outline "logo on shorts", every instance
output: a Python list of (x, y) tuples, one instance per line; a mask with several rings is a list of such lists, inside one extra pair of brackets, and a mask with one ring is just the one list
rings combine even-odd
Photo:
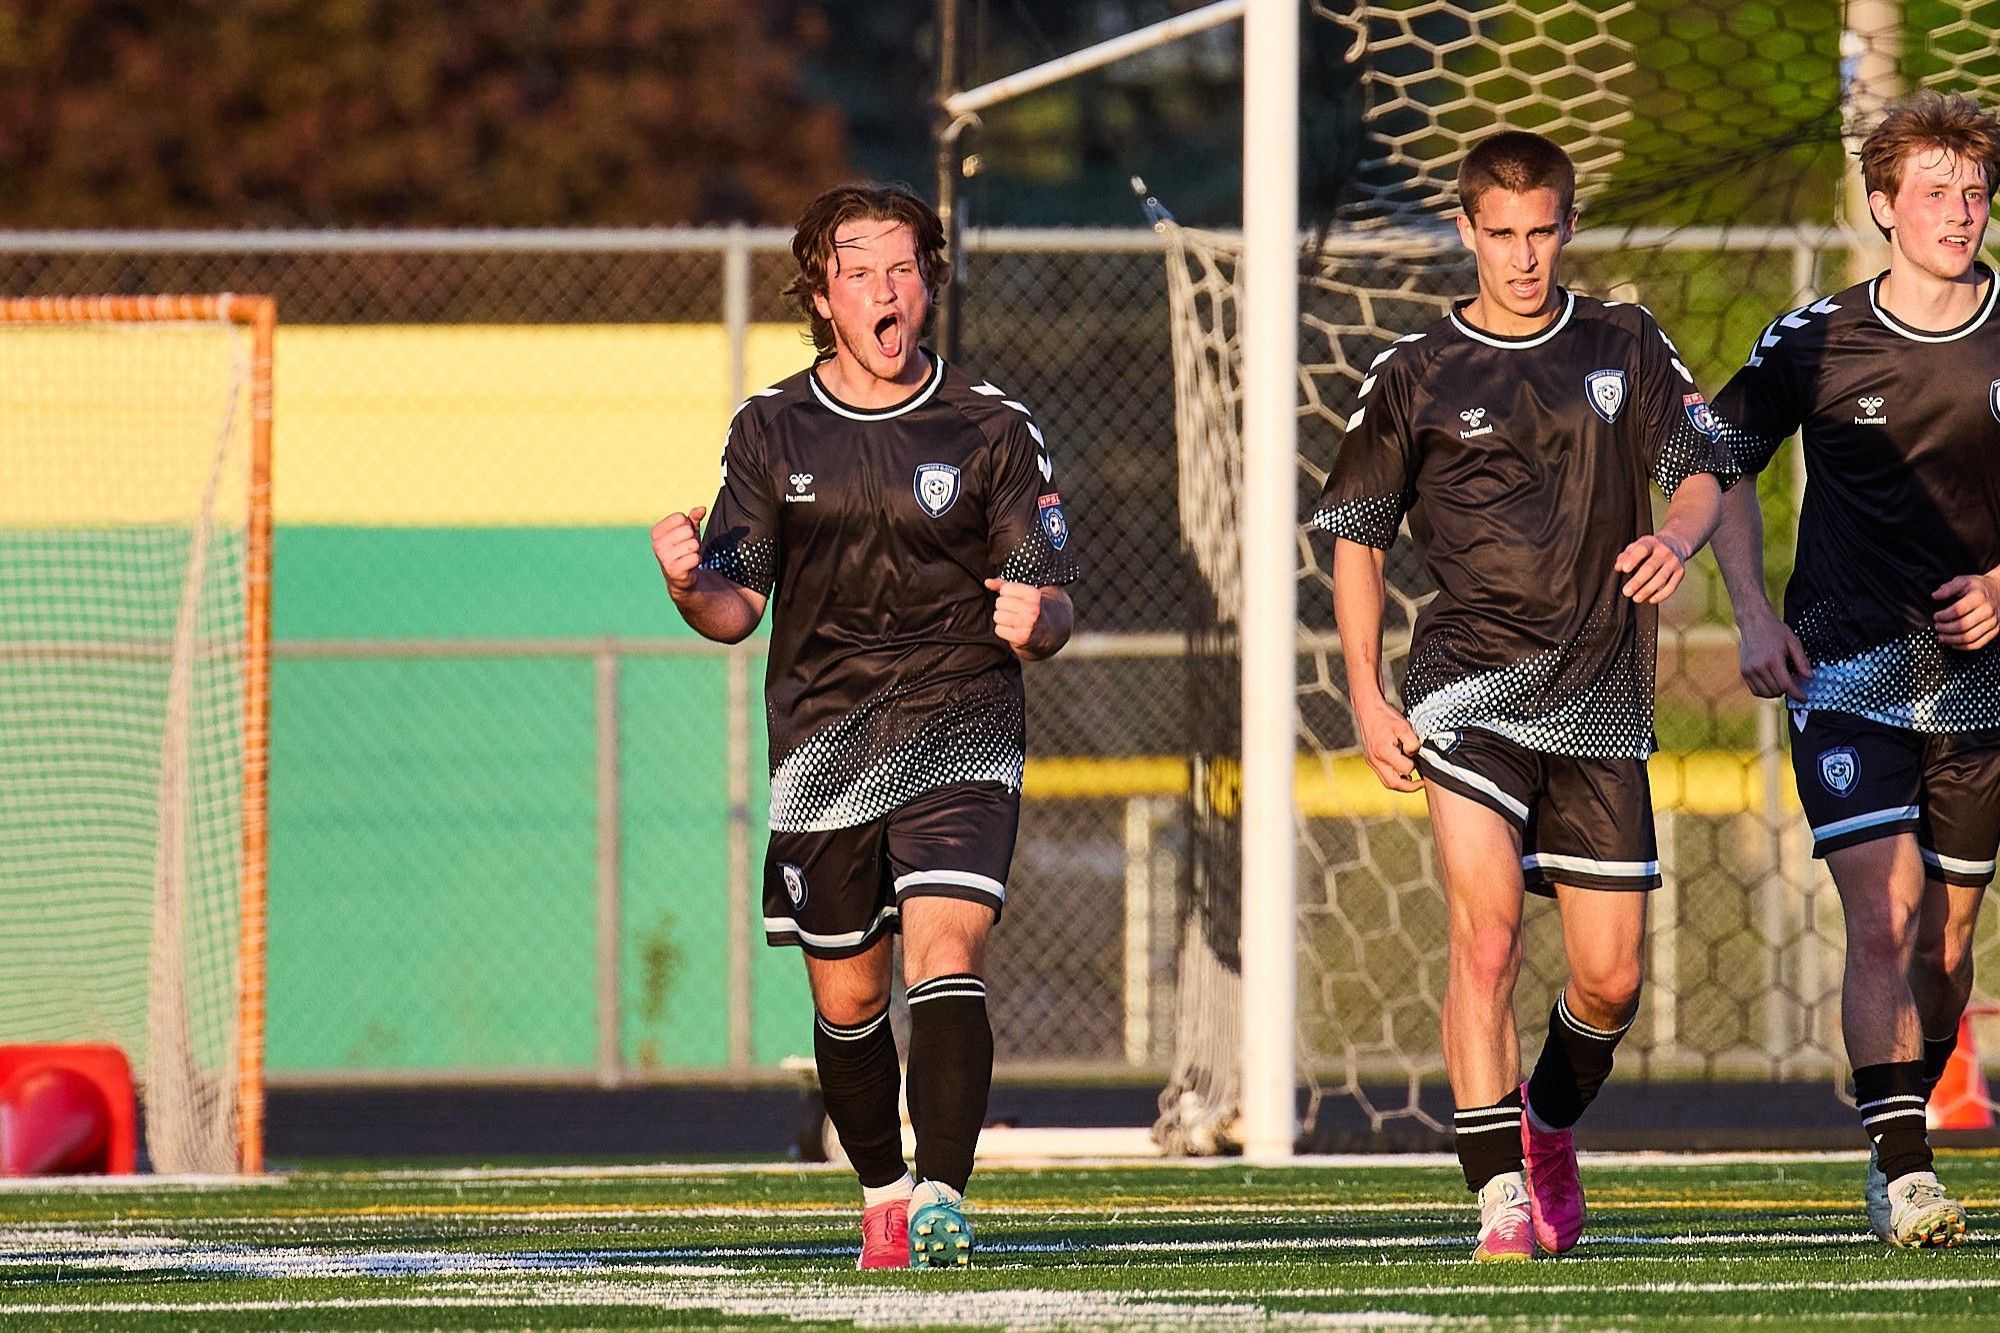
[(807, 896), (807, 883), (801, 867), (790, 863), (780, 863), (782, 876), (788, 898), (795, 911), (804, 907)]
[(1444, 754), (1449, 754), (1455, 751), (1462, 742), (1462, 733), (1455, 731), (1439, 731), (1432, 734), (1428, 739), (1435, 749)]
[(917, 467), (914, 478), (914, 492), (920, 505), (928, 515), (935, 519), (943, 516), (954, 504), (960, 493), (960, 473), (957, 467), (939, 463), (928, 463)]
[(1823, 786), (1832, 794), (1838, 797), (1844, 797), (1852, 791), (1858, 778), (1859, 765), (1857, 752), (1851, 747), (1840, 747), (1821, 752), (1819, 758), (1819, 776)]
[(1586, 376), (1586, 393), (1591, 406), (1607, 423), (1615, 423), (1626, 399), (1626, 378), (1623, 371), (1614, 369), (1599, 369)]
[(1050, 493), (1037, 497), (1041, 525), (1052, 547), (1059, 552), (1065, 548), (1069, 534), (1066, 518), (1063, 512), (1059, 493)]

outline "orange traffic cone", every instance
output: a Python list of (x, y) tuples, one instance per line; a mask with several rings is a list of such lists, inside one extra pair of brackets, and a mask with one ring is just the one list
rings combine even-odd
[(1987, 1129), (1995, 1124), (1990, 1090), (1976, 1050), (1971, 1022), (1972, 1013), (1968, 1011), (1961, 1019), (1956, 1046), (1941, 1077), (1932, 1092), (1927, 1107), (1927, 1120), (1931, 1129)]

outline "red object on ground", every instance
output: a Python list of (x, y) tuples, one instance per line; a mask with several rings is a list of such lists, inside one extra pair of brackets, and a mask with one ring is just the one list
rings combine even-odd
[(121, 1049), (109, 1044), (0, 1046), (0, 1175), (89, 1174), (132, 1174), (136, 1167), (136, 1110), (130, 1066)]
[(1961, 1018), (1956, 1046), (1929, 1100), (1929, 1127), (1935, 1129), (1985, 1129), (1994, 1126), (1993, 1106), (1987, 1081), (1977, 1053), (1971, 1021), (1974, 1011), (1970, 1008)]

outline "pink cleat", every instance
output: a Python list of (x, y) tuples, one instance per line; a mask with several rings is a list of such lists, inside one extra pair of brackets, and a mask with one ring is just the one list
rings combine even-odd
[(861, 1221), (862, 1247), (857, 1266), (860, 1270), (881, 1269), (906, 1269), (910, 1267), (910, 1252), (908, 1234), (908, 1200), (891, 1200), (865, 1209)]
[(1473, 1259), (1479, 1262), (1523, 1262), (1533, 1260), (1535, 1251), (1527, 1192), (1520, 1174), (1508, 1173), (1496, 1177), (1479, 1191), (1481, 1223)]
[(1562, 1254), (1577, 1245), (1587, 1218), (1572, 1130), (1542, 1131), (1535, 1128), (1527, 1107), (1527, 1084), (1521, 1084), (1523, 1111), (1521, 1122), (1525, 1172), (1535, 1242), (1548, 1254)]

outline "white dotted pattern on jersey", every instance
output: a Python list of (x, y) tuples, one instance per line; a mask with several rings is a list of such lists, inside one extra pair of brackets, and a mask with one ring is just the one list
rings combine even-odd
[(769, 827), (784, 832), (822, 831), (850, 827), (880, 818), (927, 791), (953, 784), (988, 781), (1019, 791), (1024, 764), (1025, 718), (1021, 697), (1004, 690), (970, 686), (943, 710), (923, 716), (915, 727), (896, 705), (902, 692), (877, 697), (809, 737), (773, 766)]
[[(1806, 683), (1806, 707), (1854, 714), (1894, 726), (1932, 734), (2000, 729), (2000, 652), (1993, 646), (1973, 653), (1945, 650), (1932, 629), (1921, 629), (1897, 640), (1839, 660), (1817, 663)], [(1810, 624), (1801, 624), (1801, 639), (1810, 642)]]
[(749, 541), (732, 542), (715, 547), (699, 566), (717, 572), (746, 588), (768, 596), (775, 579), (775, 542), (768, 537)]
[(1401, 496), (1385, 495), (1359, 499), (1315, 511), (1309, 525), (1341, 538), (1379, 549), (1388, 549), (1394, 542), (1402, 517)]
[[(1451, 671), (1448, 648), (1433, 637), (1413, 660), (1405, 681), (1404, 697), (1417, 699), (1407, 713), (1420, 738), (1470, 727), (1493, 732), (1539, 752), (1591, 758), (1645, 758), (1653, 751), (1653, 653), (1643, 644), (1603, 675), (1584, 683), (1562, 679), (1572, 651), (1561, 644), (1520, 662), (1429, 688), (1425, 677)], [(1609, 615), (1600, 607), (1574, 641), (1591, 642), (1605, 625)], [(1621, 603), (1614, 614), (1628, 613)]]

